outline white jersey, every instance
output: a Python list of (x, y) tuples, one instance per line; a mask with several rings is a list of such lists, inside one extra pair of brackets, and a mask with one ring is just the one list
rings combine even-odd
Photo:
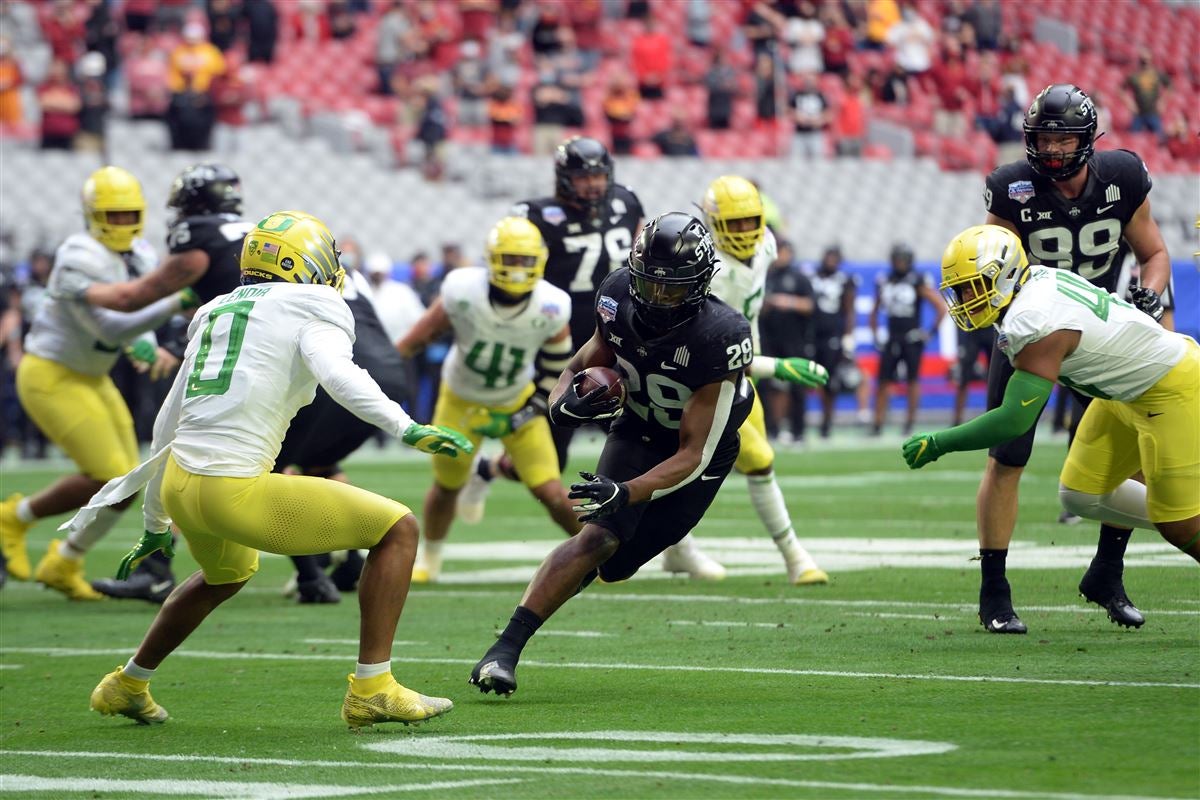
[(272, 470), (288, 425), (298, 410), (313, 400), (318, 383), (353, 413), (398, 437), (412, 421), (400, 406), (388, 399), (365, 371), (353, 364), (354, 320), (348, 304), (330, 286), (274, 282), (243, 286), (200, 307), (189, 329), (189, 342), (175, 386), (156, 423), (155, 447), (166, 446), (173, 425), (174, 437), (170, 445), (177, 462), (188, 471), (204, 475), (251, 477)]
[(711, 283), (710, 292), (728, 305), (741, 312), (750, 323), (755, 353), (760, 352), (759, 326), (758, 321), (764, 300), (766, 275), (777, 257), (777, 247), (775, 239), (770, 230), (765, 230), (764, 235), (749, 263), (745, 263), (722, 250), (717, 250), (719, 268)]
[(482, 267), (457, 268), (447, 274), (441, 288), (441, 299), (454, 329), (454, 342), (443, 365), (442, 379), (456, 395), (467, 401), (491, 407), (501, 406), (515, 402), (534, 377), (535, 362), (538, 351), (568, 324), (571, 314), (571, 301), (568, 293), (540, 279), (528, 300), (514, 311), (494, 307), (489, 298), (489, 273)]
[(86, 233), (76, 233), (67, 238), (58, 248), (48, 282), (46, 298), (39, 308), (24, 343), (26, 352), (59, 363), (79, 373), (94, 376), (106, 375), (116, 362), (122, 346), (165, 322), (179, 307), (178, 297), (164, 298), (136, 312), (125, 313), (94, 307), (76, 298), (92, 283), (114, 283), (128, 280), (152, 269), (157, 261), (154, 249), (143, 239), (134, 240), (132, 251), (124, 256), (113, 252)]
[(1160, 379), (1185, 356), (1188, 340), (1185, 336), (1165, 329), (1150, 317), (1113, 294), (1109, 294), (1071, 272), (1033, 265), (1029, 278), (1014, 298), (1002, 320), (997, 325), (997, 345), (1012, 361), (1025, 346), (1059, 330), (1076, 330), (1081, 334), (1078, 346), (1062, 363), (1059, 380), (1065, 385), (1093, 397), (1123, 401), (1135, 400)]

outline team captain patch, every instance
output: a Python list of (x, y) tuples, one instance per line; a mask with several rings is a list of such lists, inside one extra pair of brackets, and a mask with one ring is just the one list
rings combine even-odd
[(602, 295), (598, 300), (597, 311), (603, 320), (607, 322), (611, 322), (615, 319), (618, 307), (618, 303), (614, 298)]
[(1008, 188), (1008, 194), (1009, 198), (1023, 204), (1036, 195), (1032, 181), (1025, 180), (1010, 182)]

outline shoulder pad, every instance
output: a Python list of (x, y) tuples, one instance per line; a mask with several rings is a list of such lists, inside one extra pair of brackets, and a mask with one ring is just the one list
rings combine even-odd
[(320, 320), (331, 323), (344, 330), (353, 340), (355, 336), (355, 325), (351, 309), (342, 296), (335, 291), (332, 287), (320, 285), (312, 285), (307, 288), (303, 295), (313, 316)]
[(445, 303), (456, 300), (468, 299), (471, 293), (482, 283), (486, 284), (488, 278), (486, 269), (482, 267), (460, 267), (447, 273), (442, 282), (439, 292)]
[(114, 260), (118, 257), (86, 233), (71, 234), (56, 250), (53, 272), (68, 270), (86, 277), (93, 281), (101, 280), (109, 281), (117, 277), (114, 271)]

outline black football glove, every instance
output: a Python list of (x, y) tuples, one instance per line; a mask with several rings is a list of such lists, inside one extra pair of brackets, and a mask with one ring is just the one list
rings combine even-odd
[(629, 499), (629, 491), (625, 484), (616, 482), (609, 478), (586, 472), (578, 473), (587, 482), (572, 484), (568, 495), (569, 499), (578, 499), (584, 501), (573, 506), (573, 510), (579, 515), (580, 522), (588, 522), (615, 513), (628, 505)]
[(1133, 289), (1130, 294), (1133, 304), (1136, 308), (1150, 316), (1156, 321), (1161, 321), (1164, 311), (1159, 294), (1152, 288), (1141, 286)]
[(599, 421), (613, 418), (619, 415), (623, 409), (618, 397), (603, 397), (608, 388), (600, 385), (582, 397), (578, 394), (578, 386), (581, 379), (577, 376), (570, 384), (568, 388), (549, 409), (549, 419), (553, 425), (568, 427), (578, 427), (588, 422)]

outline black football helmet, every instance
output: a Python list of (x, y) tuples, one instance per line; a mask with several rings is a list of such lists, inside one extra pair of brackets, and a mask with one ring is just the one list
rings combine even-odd
[(901, 242), (893, 245), (889, 258), (891, 267), (898, 272), (907, 272), (912, 268), (915, 258), (914, 252), (910, 246), (906, 243)]
[(172, 184), (167, 203), (168, 207), (175, 210), (178, 217), (223, 213), (241, 215), (243, 200), (239, 176), (230, 168), (215, 162), (190, 166), (177, 176)]
[[(607, 206), (612, 196), (614, 181), (614, 163), (606, 147), (596, 139), (577, 136), (568, 139), (558, 146), (555, 156), (556, 197), (562, 203), (587, 211), (590, 216), (598, 216)], [(606, 186), (599, 197), (585, 197), (578, 193), (573, 182), (574, 176), (602, 174), (606, 176)]]
[[(1054, 84), (1043, 89), (1033, 101), (1025, 116), (1024, 127), (1027, 161), (1037, 174), (1053, 180), (1065, 180), (1078, 173), (1093, 155), (1097, 126), (1097, 116), (1094, 104), (1090, 97), (1076, 86), (1069, 84)], [(1077, 149), (1067, 153), (1052, 153), (1038, 151), (1037, 134), (1068, 134), (1080, 137)]]
[(661, 334), (691, 319), (698, 311), (708, 295), (709, 286), (717, 268), (714, 242), (710, 232), (699, 219), (682, 212), (669, 212), (653, 219), (642, 228), (628, 255), (631, 276), (630, 291), (638, 321), (653, 333)]

